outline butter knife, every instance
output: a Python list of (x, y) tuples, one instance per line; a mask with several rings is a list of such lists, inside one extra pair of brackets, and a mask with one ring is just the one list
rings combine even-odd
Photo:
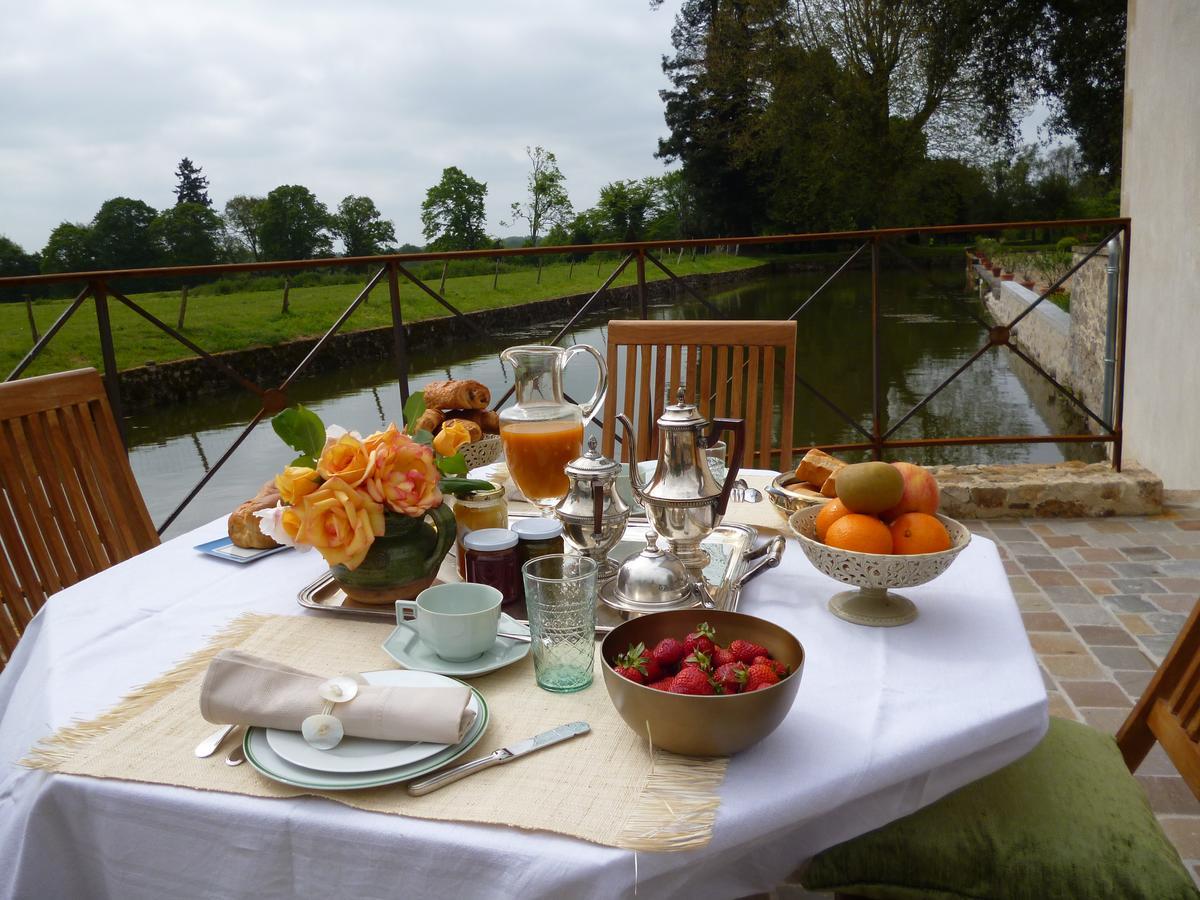
[(430, 777), (412, 782), (408, 785), (408, 793), (414, 796), (422, 796), (474, 773), (493, 766), (509, 762), (522, 756), (590, 731), (589, 723), (578, 721), (562, 725), (507, 747), (498, 749), (489, 755), (445, 770)]

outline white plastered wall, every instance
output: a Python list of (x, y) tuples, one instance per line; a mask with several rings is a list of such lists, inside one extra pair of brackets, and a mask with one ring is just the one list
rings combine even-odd
[(1124, 426), (1126, 459), (1134, 459), (1158, 473), (1167, 489), (1200, 489), (1200, 0), (1129, 0), (1121, 212), (1132, 220)]

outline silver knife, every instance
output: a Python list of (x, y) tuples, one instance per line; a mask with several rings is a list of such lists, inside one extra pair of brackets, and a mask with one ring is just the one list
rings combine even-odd
[(445, 770), (428, 778), (412, 782), (408, 785), (408, 793), (414, 796), (422, 796), (476, 772), (504, 763), (546, 747), (588, 732), (591, 728), (586, 722), (578, 721), (559, 726), (505, 748), (501, 748), (486, 756)]

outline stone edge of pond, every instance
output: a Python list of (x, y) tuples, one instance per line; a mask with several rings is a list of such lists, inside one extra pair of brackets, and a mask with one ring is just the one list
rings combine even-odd
[[(170, 404), (240, 392), (241, 388), (201, 357), (193, 357), (157, 364), (153, 363), (120, 371), (120, 388), (123, 411), (128, 414)], [(306, 338), (265, 346), (213, 353), (214, 357), (265, 389), (278, 385), (304, 358), (319, 339)], [(306, 366), (305, 373), (333, 370), (340, 366), (348, 353), (357, 360), (390, 359), (394, 348), (391, 325), (339, 333)], [(547, 321), (573, 313), (592, 296), (591, 292), (467, 313), (466, 317), (484, 330)], [(476, 335), (471, 325), (451, 315), (404, 324), (408, 345), (414, 349), (435, 340), (468, 339)], [(769, 264), (735, 271), (682, 276), (679, 280), (694, 288), (718, 288), (760, 278), (773, 268)], [(637, 285), (610, 288), (596, 300), (592, 310), (637, 308)], [(690, 299), (690, 295), (671, 281), (661, 280), (646, 283), (647, 300)]]

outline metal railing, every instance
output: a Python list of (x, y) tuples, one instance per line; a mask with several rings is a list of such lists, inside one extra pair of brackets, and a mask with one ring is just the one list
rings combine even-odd
[[(161, 534), (216, 474), (261, 420), (289, 406), (288, 388), (384, 279), (388, 284), (394, 364), (402, 401), (408, 398), (409, 355), (400, 292), (402, 278), (482, 336), (487, 336), (482, 327), (414, 273), (410, 267), (419, 262), (492, 259), (511, 257), (609, 253), (621, 255), (616, 267), (548, 343), (558, 344), (633, 262), (639, 317), (648, 318), (646, 262), (701, 303), (717, 319), (726, 316), (694, 286), (676, 274), (661, 258), (666, 252), (715, 247), (772, 247), (801, 244), (856, 243), (856, 247), (788, 318), (795, 319), (864, 252), (869, 253), (871, 280), (871, 422), (864, 425), (798, 371), (795, 380), (862, 437), (860, 441), (818, 444), (826, 451), (870, 451), (878, 460), (887, 449), (964, 445), (1111, 442), (1113, 467), (1121, 468), (1124, 373), (1131, 227), (1128, 217), (895, 228), (836, 232), (441, 252), (157, 268), (111, 270), (0, 278), (0, 288), (84, 282), (83, 289), (4, 380), (18, 378), (88, 298), (95, 306), (105, 385), (116, 419), (122, 421), (121, 391), (109, 312), (112, 298), (182, 344), (234, 384), (258, 397), (261, 406), (238, 436), (158, 528)], [(1107, 236), (1009, 323), (992, 326), (970, 312), (988, 334), (985, 344), (885, 430), (881, 360), (879, 285), (882, 249), (915, 270), (911, 261), (893, 245), (901, 238), (1036, 229), (1108, 229)], [(364, 287), (277, 387), (260, 386), (113, 287), (116, 280), (219, 276), (247, 272), (280, 272), (351, 267), (374, 268)], [(1104, 247), (1119, 238), (1121, 250), (1117, 299), (1115, 381), (1112, 408), (1107, 417), (1090, 408), (1012, 341), (1013, 329)], [(897, 438), (897, 431), (989, 350), (1003, 346), (1019, 357), (1100, 429), (1098, 433)], [(495, 403), (500, 407), (512, 393), (511, 389)]]

